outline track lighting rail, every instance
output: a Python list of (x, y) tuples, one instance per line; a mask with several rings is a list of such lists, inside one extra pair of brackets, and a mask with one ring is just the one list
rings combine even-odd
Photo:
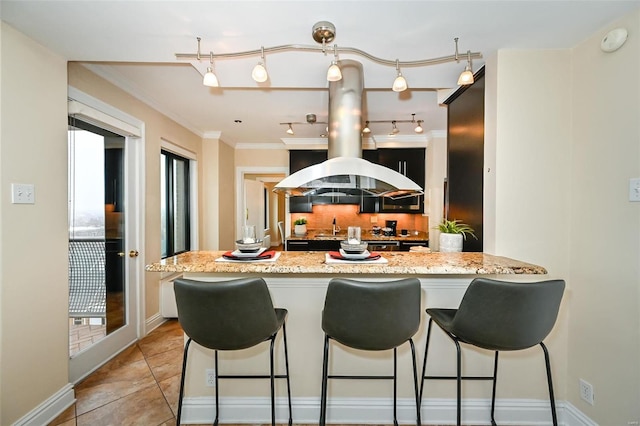
[(418, 67), (436, 65), (465, 60), (469, 57), (473, 59), (483, 58), (481, 52), (471, 52), (460, 55), (456, 54), (452, 55), (434, 58), (409, 61), (390, 60), (377, 57), (357, 48), (350, 47), (329, 46), (318, 46), (294, 44), (276, 46), (238, 52), (203, 54), (199, 52), (193, 53), (175, 53), (176, 59), (185, 60), (196, 60), (207, 59), (211, 56), (214, 60), (219, 59), (230, 59), (255, 56), (260, 57), (264, 51), (264, 54), (297, 51), (320, 52), (326, 54), (333, 54), (334, 50), (339, 54), (345, 53), (357, 55), (366, 58), (375, 63), (382, 65), (396, 67), (396, 63), (402, 67)]
[[(386, 66), (394, 66), (396, 70), (396, 76), (391, 89), (396, 92), (401, 92), (408, 89), (407, 82), (401, 71), (401, 67), (418, 67), (436, 65), (452, 62), (459, 62), (461, 58), (458, 49), (458, 37), (454, 38), (455, 46), (455, 53), (449, 56), (409, 61), (392, 60), (380, 58), (360, 49), (349, 47), (338, 47), (337, 43), (328, 47), (327, 42), (333, 41), (335, 36), (335, 27), (331, 22), (321, 21), (314, 25), (312, 34), (315, 41), (322, 44), (320, 46), (293, 44), (282, 45), (245, 51), (214, 54), (211, 50), (208, 55), (210, 64), (204, 76), (203, 85), (211, 87), (219, 87), (219, 83), (214, 70), (214, 59), (230, 59), (254, 56), (260, 56), (260, 60), (252, 71), (252, 78), (257, 82), (262, 83), (268, 80), (268, 74), (265, 62), (265, 53), (276, 53), (296, 51), (319, 52), (325, 55), (332, 53), (333, 59), (327, 73), (327, 81), (338, 81), (342, 79), (339, 58), (339, 54), (349, 54), (361, 56), (375, 63)], [(472, 59), (482, 57), (481, 53), (468, 50), (466, 54), (467, 65), (457, 81), (459, 85), (473, 84)], [(203, 56), (201, 50), (201, 38), (197, 36), (197, 53), (175, 53), (176, 58), (183, 60), (202, 60)]]

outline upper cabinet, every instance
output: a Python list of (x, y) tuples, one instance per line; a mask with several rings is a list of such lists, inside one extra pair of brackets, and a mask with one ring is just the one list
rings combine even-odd
[[(382, 213), (386, 212), (401, 213), (424, 213), (424, 197), (410, 197), (397, 200), (383, 197), (363, 196), (351, 196), (321, 197), (312, 196), (302, 197), (290, 197), (289, 208), (291, 213), (312, 212), (312, 204), (360, 204), (360, 213)], [(399, 172), (415, 182), (422, 188), (425, 184), (425, 148), (410, 148), (408, 149), (389, 149), (363, 150), (363, 158), (368, 161), (385, 166)], [(304, 168), (323, 162), (328, 158), (326, 150), (290, 150), (290, 173), (294, 173)]]
[[(403, 174), (424, 189), (425, 183), (425, 148), (389, 149), (377, 149), (377, 163)], [(382, 198), (380, 201), (379, 212), (424, 213), (424, 196), (417, 196), (393, 200), (389, 198)]]

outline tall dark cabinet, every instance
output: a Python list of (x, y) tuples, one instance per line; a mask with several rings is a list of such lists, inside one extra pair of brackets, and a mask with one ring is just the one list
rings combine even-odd
[(463, 244), (463, 251), (476, 252), (483, 252), (483, 180), (484, 158), (484, 98), (485, 90), (484, 67), (474, 74), (475, 82), (471, 85), (462, 87), (451, 95), (445, 102), (448, 106), (448, 131), (447, 137), (448, 151), (447, 183), (445, 193), (445, 216), (450, 220), (458, 219), (468, 224), (473, 228), (478, 239), (467, 237)]

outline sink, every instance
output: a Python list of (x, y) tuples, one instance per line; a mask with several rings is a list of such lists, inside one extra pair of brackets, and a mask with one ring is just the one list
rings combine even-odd
[(338, 233), (334, 235), (331, 233), (315, 233), (314, 236), (317, 237), (341, 237), (347, 234), (342, 233)]

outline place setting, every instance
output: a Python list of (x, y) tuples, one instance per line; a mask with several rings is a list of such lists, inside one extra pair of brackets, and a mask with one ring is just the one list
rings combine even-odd
[(256, 225), (246, 225), (242, 227), (242, 238), (235, 242), (236, 250), (224, 252), (222, 257), (215, 259), (219, 262), (275, 262), (279, 256), (280, 252), (263, 247), (263, 240), (256, 238)]
[(384, 264), (388, 262), (379, 252), (370, 252), (367, 248), (369, 243), (361, 241), (361, 227), (351, 226), (348, 229), (347, 240), (341, 241), (339, 251), (330, 251), (325, 254), (325, 264), (347, 263), (378, 264)]

